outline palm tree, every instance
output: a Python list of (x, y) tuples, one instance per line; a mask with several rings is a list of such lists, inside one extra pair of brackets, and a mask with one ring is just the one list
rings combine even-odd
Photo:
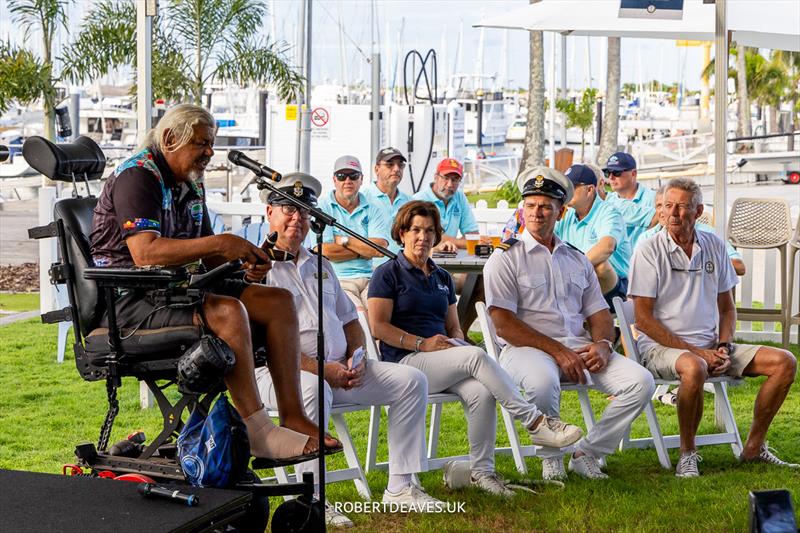
[(618, 148), (619, 107), (620, 95), (620, 37), (608, 37), (607, 71), (607, 86), (600, 144), (597, 154), (597, 163), (603, 164)]
[[(530, 35), (529, 91), (528, 100), (527, 120), (525, 138), (519, 172), (523, 171), (528, 168), (544, 164), (544, 149), (545, 133), (544, 129), (545, 107), (545, 93), (543, 41), (543, 31), (532, 31)], [(532, 4), (539, 0), (532, 0)]]
[(597, 98), (597, 89), (593, 88), (587, 88), (583, 92), (579, 101), (575, 99), (559, 99), (556, 103), (556, 108), (560, 111), (565, 114), (567, 128), (578, 127), (581, 131), (581, 162), (585, 162), (585, 133), (592, 125), (594, 121), (595, 106)]
[[(190, 98), (196, 103), (201, 104), (206, 85), (212, 81), (235, 83), (241, 85), (251, 83), (272, 85), (280, 97), (286, 100), (293, 99), (302, 86), (302, 78), (286, 60), (287, 45), (272, 43), (257, 36), (267, 12), (264, 0), (169, 0), (163, 14), (154, 21), (153, 56), (153, 96), (175, 101)], [(74, 82), (105, 75), (118, 67), (136, 64), (136, 8), (133, 0), (103, 0), (85, 21), (76, 40), (65, 52), (64, 76)]]
[(736, 49), (737, 92), (738, 100), (739, 127), (737, 133), (741, 137), (748, 137), (752, 135), (750, 108), (750, 103), (748, 91), (748, 84), (746, 63), (747, 61), (747, 54), (743, 45), (737, 44)]
[(6, 110), (13, 99), (25, 105), (42, 98), (44, 107), (44, 136), (51, 140), (55, 139), (54, 117), (57, 94), (55, 87), (58, 80), (54, 74), (52, 55), (52, 49), (55, 33), (59, 27), (66, 29), (66, 16), (65, 9), (70, 0), (8, 0), (8, 5), (13, 21), (23, 30), (26, 42), (33, 34), (41, 34), (42, 57), (38, 58), (31, 52), (21, 48), (13, 47), (8, 44), (0, 46), (0, 70), (4, 75), (0, 87), (0, 111)]

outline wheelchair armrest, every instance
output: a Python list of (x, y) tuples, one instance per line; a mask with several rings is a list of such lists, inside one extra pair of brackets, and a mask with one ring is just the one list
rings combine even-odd
[(172, 269), (156, 266), (148, 267), (133, 267), (127, 268), (105, 267), (91, 267), (84, 270), (84, 278), (96, 281), (99, 286), (110, 286), (135, 289), (154, 289), (163, 288), (172, 283), (184, 281), (189, 278), (185, 268), (181, 267)]

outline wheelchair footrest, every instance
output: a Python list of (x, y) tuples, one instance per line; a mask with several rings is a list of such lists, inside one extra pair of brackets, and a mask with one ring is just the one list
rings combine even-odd
[(48, 324), (72, 321), (72, 310), (71, 305), (62, 309), (45, 313), (41, 315), (42, 323), (46, 323)]

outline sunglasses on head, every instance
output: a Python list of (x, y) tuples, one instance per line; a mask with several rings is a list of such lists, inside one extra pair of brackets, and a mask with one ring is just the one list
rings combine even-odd
[(338, 172), (333, 175), (338, 181), (343, 182), (347, 180), (356, 181), (362, 178), (362, 173), (352, 173)]

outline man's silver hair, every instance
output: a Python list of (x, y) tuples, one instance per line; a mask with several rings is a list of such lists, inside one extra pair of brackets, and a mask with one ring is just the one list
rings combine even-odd
[[(155, 149), (163, 153), (176, 151), (191, 142), (194, 135), (194, 126), (203, 125), (216, 128), (215, 120), (207, 109), (193, 104), (179, 104), (167, 110), (156, 126), (149, 131), (141, 147)], [(164, 134), (167, 129), (172, 135), (172, 141), (168, 143)]]
[(665, 193), (667, 188), (668, 188), (668, 183), (663, 183), (656, 191), (656, 197), (657, 197), (661, 196), (662, 198)]
[(694, 209), (703, 203), (702, 191), (699, 185), (692, 179), (684, 177), (672, 178), (665, 187), (664, 194), (671, 189), (676, 189), (691, 193), (692, 197), (692, 208)]

